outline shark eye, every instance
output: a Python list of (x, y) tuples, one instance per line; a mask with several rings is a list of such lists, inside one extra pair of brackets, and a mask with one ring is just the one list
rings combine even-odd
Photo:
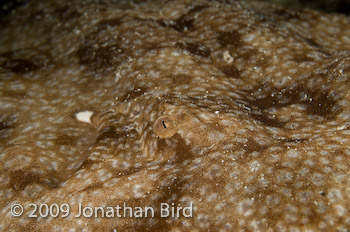
[(173, 136), (177, 131), (176, 124), (175, 126), (175, 121), (174, 117), (170, 116), (160, 116), (155, 122), (153, 126), (154, 133), (161, 138), (169, 138)]

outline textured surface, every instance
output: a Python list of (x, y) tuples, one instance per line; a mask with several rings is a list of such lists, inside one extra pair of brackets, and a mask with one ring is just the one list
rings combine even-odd
[[(94, 1), (74, 2), (69, 5), (64, 1), (32, 1), (0, 20), (0, 200), (1, 209), (0, 230), (55, 231), (113, 231), (191, 231), (350, 231), (350, 108), (349, 104), (350, 52), (350, 19), (342, 15), (320, 13), (309, 10), (297, 12), (260, 3), (227, 1), (167, 1), (136, 3), (124, 2)], [(86, 206), (111, 206), (127, 204), (133, 207), (151, 206), (157, 209), (161, 203), (188, 206), (192, 201), (194, 208), (192, 218), (75, 218), (73, 212), (67, 218), (28, 218), (29, 203), (67, 204), (76, 209), (79, 202)], [(10, 208), (13, 203), (22, 203), (26, 213), (20, 217), (11, 217)], [(166, 120), (155, 121), (163, 115)]]

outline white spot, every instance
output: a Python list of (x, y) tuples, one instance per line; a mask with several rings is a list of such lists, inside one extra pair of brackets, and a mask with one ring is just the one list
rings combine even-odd
[(257, 160), (253, 161), (250, 163), (251, 172), (252, 171), (258, 171), (261, 165), (259, 162), (260, 161), (255, 161)]
[(340, 205), (336, 205), (335, 207), (337, 215), (341, 217), (344, 216), (347, 210), (342, 206)]
[(237, 208), (238, 212), (244, 216), (250, 216), (254, 211), (254, 206), (253, 208), (254, 201), (250, 199), (248, 199), (238, 203), (238, 207)]
[(337, 202), (338, 201), (342, 201), (343, 199), (342, 193), (337, 189), (331, 189), (328, 194), (327, 196), (330, 202), (333, 203)]
[(217, 194), (211, 194), (208, 198), (207, 200), (210, 202), (213, 200), (215, 200), (217, 196)]
[(136, 184), (137, 185), (133, 186), (133, 189), (134, 197), (139, 198), (140, 198), (144, 195), (143, 190), (143, 189), (142, 185)]
[(288, 154), (289, 157), (294, 158), (298, 157), (299, 154), (298, 153), (296, 150), (289, 150), (287, 154)]
[(230, 51), (225, 51), (223, 54), (223, 59), (228, 63), (232, 63), (233, 62), (233, 58), (229, 52)]
[(93, 114), (93, 112), (91, 111), (84, 111), (76, 113), (76, 115), (75, 116), (78, 121), (89, 123), (91, 124), (91, 117)]
[(316, 173), (312, 175), (311, 179), (313, 184), (317, 186), (322, 186), (324, 183), (324, 177), (323, 175), (319, 173)]

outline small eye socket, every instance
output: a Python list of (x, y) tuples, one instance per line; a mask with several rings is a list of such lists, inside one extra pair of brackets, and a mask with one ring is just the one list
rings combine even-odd
[(161, 138), (169, 138), (176, 134), (177, 130), (174, 117), (170, 116), (160, 116), (155, 122), (153, 126), (154, 133)]

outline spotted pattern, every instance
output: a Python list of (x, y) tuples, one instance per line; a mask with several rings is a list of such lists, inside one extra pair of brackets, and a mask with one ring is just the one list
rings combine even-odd
[[(343, 15), (322, 13), (306, 9), (297, 11), (263, 3), (248, 1), (212, 1), (206, 0), (150, 1), (61, 1), (42, 0), (25, 3), (0, 19), (0, 39), (0, 230), (33, 231), (350, 231), (350, 109), (349, 105), (350, 53), (350, 19)], [(79, 204), (97, 207), (123, 205), (123, 201), (132, 207), (152, 206), (159, 213), (161, 203), (194, 207), (193, 217), (155, 218), (74, 218)], [(71, 204), (72, 212), (67, 218), (27, 218), (31, 208), (27, 204), (32, 203)], [(20, 217), (10, 216), (10, 208), (16, 202), (25, 206), (25, 214)]]

